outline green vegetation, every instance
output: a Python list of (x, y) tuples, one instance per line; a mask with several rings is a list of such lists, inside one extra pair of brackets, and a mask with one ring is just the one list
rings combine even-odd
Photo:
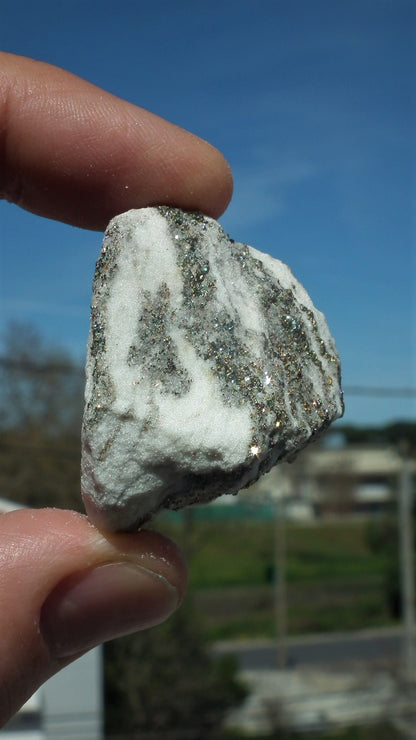
[[(261, 737), (256, 736), (256, 740), (401, 740), (402, 735), (391, 726), (392, 725), (379, 725), (360, 727), (353, 727), (342, 729), (325, 734), (319, 733), (308, 733), (307, 735), (286, 731), (279, 731), (278, 735), (275, 734)], [(248, 735), (238, 735), (234, 734), (229, 736), (229, 740), (250, 740)]]
[[(219, 730), (226, 710), (244, 697), (245, 689), (238, 680), (236, 664), (228, 658), (213, 659), (207, 643), (211, 640), (276, 636), (275, 587), (277, 530), (271, 507), (240, 503), (236, 506), (186, 510), (178, 515), (164, 514), (153, 524), (177, 541), (190, 559), (190, 588), (188, 600), (176, 616), (160, 627), (108, 644), (105, 651), (106, 730), (112, 736), (155, 738), (238, 738)], [(11, 327), (4, 340), (0, 368), (0, 484), (5, 496), (27, 505), (82, 508), (79, 490), (79, 433), (83, 375), (66, 354), (48, 346), (30, 327)], [(372, 522), (344, 520), (306, 524), (288, 524), (285, 529), (287, 613), (289, 634), (346, 630), (384, 625), (397, 618), (398, 583), (397, 530), (394, 521)], [(415, 451), (416, 425), (403, 424), (381, 430), (346, 430), (346, 439), (353, 443), (407, 438), (410, 450)], [(348, 729), (331, 735), (314, 735), (318, 740), (393, 740), (397, 736), (390, 727)], [(299, 735), (279, 732), (279, 739), (307, 740)]]
[[(34, 506), (54, 505), (82, 509), (79, 491), (79, 419), (82, 402), (82, 374), (66, 353), (49, 346), (30, 326), (11, 327), (4, 338), (0, 370), (2, 392), (0, 396), (0, 483), (5, 495), (23, 504)], [(395, 525), (346, 519), (307, 525), (291, 524), (286, 527), (286, 569), (288, 623), (291, 634), (316, 631), (343, 630), (388, 624), (398, 617), (397, 536)], [(196, 609), (201, 610), (204, 636), (210, 639), (241, 637), (272, 637), (275, 631), (274, 588), (276, 533), (272, 507), (240, 503), (234, 506), (213, 506), (160, 516), (154, 526), (167, 532), (182, 546), (190, 561), (190, 593)], [(381, 430), (344, 430), (348, 441), (363, 442), (391, 439), (391, 435), (405, 437), (411, 447), (416, 425), (400, 424)]]
[(384, 444), (396, 446), (399, 440), (405, 441), (409, 454), (415, 455), (416, 451), (416, 423), (409, 421), (400, 421), (381, 427), (359, 427), (342, 424), (338, 428), (344, 436), (347, 443), (356, 445), (363, 444)]
[[(221, 587), (243, 585), (262, 585), (274, 563), (275, 527), (274, 522), (228, 521), (217, 521), (213, 522), (195, 521), (186, 531), (180, 516), (174, 521), (161, 515), (155, 525), (175, 538), (191, 555), (191, 586), (198, 588)], [(311, 582), (322, 579), (346, 580), (381, 575), (385, 564), (384, 556), (370, 549), (367, 539), (367, 522), (362, 520), (357, 521), (349, 520), (303, 524), (290, 524), (286, 525), (287, 577), (289, 582)]]
[[(286, 526), (286, 573), (289, 633), (294, 634), (324, 631), (338, 631), (386, 625), (393, 622), (385, 592), (386, 555), (371, 546), (367, 522), (346, 520), (307, 525), (291, 524)], [(157, 526), (178, 541), (190, 555), (190, 578), (192, 599), (202, 615), (205, 634), (209, 639), (226, 639), (248, 637), (273, 637), (275, 633), (274, 591), (273, 578), (276, 529), (274, 522), (226, 521), (196, 521), (189, 523), (189, 513), (186, 525), (179, 515), (173, 520), (171, 516), (160, 517)]]
[(205, 738), (220, 737), (220, 730), (226, 711), (232, 706), (239, 704), (247, 694), (247, 690), (237, 677), (237, 664), (233, 656), (223, 656), (214, 660), (207, 649), (200, 634), (198, 617), (188, 605), (159, 627), (108, 643), (105, 647), (105, 684), (106, 734), (111, 737), (119, 732), (134, 733), (131, 737), (169, 737), (169, 731), (174, 728), (174, 737)]

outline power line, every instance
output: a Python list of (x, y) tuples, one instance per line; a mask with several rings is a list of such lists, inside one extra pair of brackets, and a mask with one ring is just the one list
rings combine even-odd
[(416, 397), (416, 388), (406, 387), (389, 387), (367, 386), (347, 386), (344, 389), (344, 394), (349, 395), (369, 396), (378, 397), (390, 397), (403, 398)]
[(0, 355), (0, 366), (4, 367), (7, 370), (15, 370), (34, 375), (55, 373), (60, 374), (82, 376), (84, 375), (84, 369), (78, 366), (70, 364), (66, 362), (53, 361), (44, 363), (37, 363), (32, 360), (16, 360), (12, 358), (2, 357)]
[(26, 451), (32, 453), (32, 456), (37, 457), (68, 459), (80, 461), (80, 445), (78, 436), (69, 440), (69, 444), (73, 445), (73, 449), (67, 445), (66, 447), (50, 445), (50, 439), (48, 444), (44, 443), (34, 443), (30, 441), (21, 441), (9, 440), (5, 437), (0, 437), (0, 455), (8, 450), (11, 451)]
[[(8, 370), (15, 370), (34, 375), (54, 373), (84, 377), (85, 371), (82, 367), (64, 362), (55, 361), (43, 363), (37, 363), (31, 360), (17, 360), (10, 358), (0, 356), (0, 366)], [(393, 398), (416, 398), (416, 388), (410, 387), (378, 386), (356, 385), (346, 385), (343, 389), (345, 395), (352, 395), (384, 398), (388, 397)]]

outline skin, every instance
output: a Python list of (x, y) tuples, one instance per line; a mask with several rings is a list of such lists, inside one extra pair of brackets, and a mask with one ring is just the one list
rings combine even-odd
[[(127, 209), (162, 204), (200, 210), (216, 219), (225, 209), (232, 195), (231, 170), (221, 154), (206, 142), (152, 114), (118, 98), (65, 71), (36, 61), (0, 52), (0, 196), (40, 216), (91, 229), (103, 230), (111, 218)], [(86, 517), (69, 511), (51, 510), (22, 510), (0, 515), (0, 726), (4, 724), (45, 680), (92, 647), (106, 640), (162, 622), (181, 602), (187, 586), (187, 567), (175, 544), (155, 532), (111, 535), (96, 529)]]

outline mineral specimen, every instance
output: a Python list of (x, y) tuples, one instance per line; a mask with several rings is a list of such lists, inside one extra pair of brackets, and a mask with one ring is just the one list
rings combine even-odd
[(188, 504), (206, 502), (225, 492), (234, 494), (251, 483), (278, 462), (289, 459), (343, 413), (339, 358), (323, 314), (318, 311), (286, 265), (255, 249), (231, 240), (216, 221), (203, 215), (163, 206), (130, 211), (110, 221), (95, 272), (87, 364), (86, 400), (82, 436), (82, 490), (86, 509), (93, 521), (110, 530), (134, 530), (162, 507), (177, 509)]

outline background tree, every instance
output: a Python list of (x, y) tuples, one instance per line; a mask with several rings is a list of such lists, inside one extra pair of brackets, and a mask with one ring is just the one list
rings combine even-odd
[[(27, 325), (11, 324), (5, 333), (0, 361), (0, 496), (34, 507), (46, 505), (82, 509), (80, 490), (80, 431), (84, 383), (83, 372), (66, 352), (48, 344), (34, 328)], [(202, 738), (219, 726), (227, 708), (245, 695), (245, 691), (235, 678), (236, 666), (232, 659), (212, 660), (200, 636), (195, 615), (188, 609), (184, 608), (164, 626), (111, 643), (105, 649), (105, 681), (107, 725), (109, 731), (120, 733), (141, 730), (166, 732), (179, 729), (179, 737), (183, 740), (182, 730), (196, 730), (195, 738)]]
[(348, 425), (343, 425), (339, 428), (348, 444), (387, 444), (397, 447), (399, 441), (406, 441), (408, 453), (412, 457), (416, 456), (416, 422), (406, 421), (399, 421), (380, 427), (360, 427)]
[[(398, 519), (395, 512), (378, 519), (369, 520), (367, 531), (367, 540), (372, 551), (382, 557), (385, 561), (384, 576), (384, 586), (385, 602), (388, 608), (388, 612), (393, 619), (399, 619), (403, 617), (402, 610), (401, 581), (399, 545)], [(416, 508), (414, 505), (413, 514), (414, 541), (416, 544)], [(416, 585), (416, 572), (415, 574), (415, 587)]]
[(140, 633), (108, 644), (105, 649), (105, 674), (107, 718), (106, 733), (109, 737), (125, 736), (145, 738), (186, 738), (198, 740), (209, 737), (218, 740), (222, 737), (220, 728), (227, 709), (241, 702), (248, 692), (236, 676), (237, 666), (234, 658), (229, 656), (213, 659), (201, 636), (198, 625), (198, 618), (188, 601), (179, 611), (164, 624), (144, 633)]
[(81, 508), (79, 476), (80, 460), (80, 431), (83, 390), (83, 372), (72, 360), (68, 353), (48, 344), (34, 328), (28, 325), (12, 323), (4, 334), (0, 359), (0, 496), (31, 506), (55, 506)]

